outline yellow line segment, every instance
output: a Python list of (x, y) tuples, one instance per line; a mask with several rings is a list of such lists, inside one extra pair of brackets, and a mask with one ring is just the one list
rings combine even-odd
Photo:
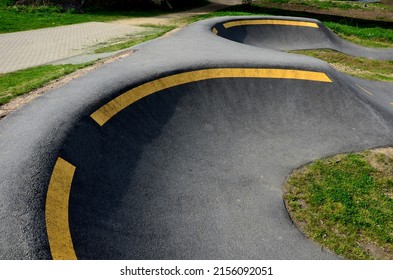
[(357, 86), (358, 87), (365, 92), (370, 95), (373, 96), (374, 94), (360, 86), (361, 85), (356, 84)]
[(213, 27), (212, 32), (217, 35), (218, 33), (218, 31), (215, 27), (214, 29)]
[(209, 69), (186, 72), (165, 77), (145, 83), (126, 92), (109, 102), (90, 115), (100, 126), (102, 126), (115, 115), (128, 106), (142, 98), (161, 90), (167, 89), (176, 86), (193, 82), (216, 78), (267, 78), (290, 79), (304, 80), (324, 82), (332, 82), (327, 75), (321, 72), (304, 71), (300, 70), (276, 69), (242, 68), (217, 68), (215, 69)]
[(51, 254), (54, 260), (75, 260), (77, 259), (73, 244), (69, 227), (68, 208), (71, 185), (76, 167), (59, 157), (56, 162), (50, 181), (47, 194), (45, 211), (46, 217), (46, 225)]
[(277, 25), (296, 26), (304, 27), (319, 28), (317, 23), (310, 22), (299, 21), (283, 20), (276, 20), (260, 19), (258, 20), (247, 20), (231, 21), (223, 24), (224, 28), (229, 28), (237, 26), (250, 25)]

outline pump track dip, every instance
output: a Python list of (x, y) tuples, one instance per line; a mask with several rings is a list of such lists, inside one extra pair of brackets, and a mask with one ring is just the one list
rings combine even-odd
[(339, 257), (323, 249), (303, 236), (291, 221), (283, 202), (283, 184), (292, 170), (308, 162), (333, 154), (393, 145), (393, 84), (359, 79), (340, 73), (325, 62), (314, 58), (284, 52), (290, 50), (327, 48), (352, 55), (384, 60), (393, 60), (393, 49), (368, 49), (342, 40), (315, 19), (280, 17), (222, 17), (197, 22), (172, 35), (135, 46), (133, 55), (102, 67), (38, 98), (0, 121), (0, 259), (231, 259), (335, 259)]

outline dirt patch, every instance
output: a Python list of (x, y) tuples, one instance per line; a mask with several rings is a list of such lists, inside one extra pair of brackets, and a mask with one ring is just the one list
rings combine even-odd
[(8, 103), (0, 106), (0, 120), (12, 112), (16, 110), (38, 97), (54, 89), (58, 88), (67, 83), (75, 79), (84, 75), (89, 72), (94, 70), (100, 67), (105, 64), (111, 63), (120, 59), (130, 56), (133, 52), (132, 50), (128, 50), (106, 59), (101, 60), (94, 64), (88, 67), (81, 69), (63, 77), (55, 80), (49, 83), (43, 87), (32, 91), (28, 93), (18, 97), (14, 99)]
[(360, 246), (363, 248), (371, 255), (376, 259), (381, 260), (390, 260), (391, 258), (392, 252), (387, 248), (382, 247), (376, 244), (371, 242), (365, 243), (358, 242), (359, 246)]
[[(380, 160), (380, 156), (377, 155), (383, 155), (389, 158), (393, 161), (393, 147), (387, 147), (385, 148), (381, 148), (375, 149), (370, 151), (370, 154), (367, 159), (371, 166), (377, 169), (378, 170), (386, 170), (387, 168), (387, 163), (384, 161)], [(391, 171), (393, 174), (393, 167), (389, 168), (392, 169)]]
[(384, 148), (380, 148), (370, 151), (375, 154), (380, 153), (385, 155), (393, 159), (393, 147), (388, 147)]

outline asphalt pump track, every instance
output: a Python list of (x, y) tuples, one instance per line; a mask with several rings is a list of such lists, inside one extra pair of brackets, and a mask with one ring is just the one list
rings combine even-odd
[(283, 183), (292, 170), (308, 162), (333, 154), (360, 150), (393, 144), (393, 84), (357, 79), (340, 73), (323, 61), (306, 56), (282, 52), (297, 49), (330, 48), (353, 55), (379, 59), (393, 59), (393, 49), (378, 50), (365, 48), (343, 41), (316, 20), (301, 18), (275, 17), (225, 17), (206, 20), (193, 24), (170, 36), (136, 46), (134, 55), (105, 66), (41, 97), (0, 121), (0, 259), (334, 259), (338, 257), (310, 241), (293, 225), (283, 203)]

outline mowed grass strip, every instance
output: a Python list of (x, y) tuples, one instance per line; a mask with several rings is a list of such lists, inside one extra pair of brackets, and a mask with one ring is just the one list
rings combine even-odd
[(366, 8), (369, 10), (377, 11), (382, 10), (387, 10), (389, 11), (393, 9), (391, 6), (376, 2), (377, 3), (367, 3), (367, 6), (365, 6), (365, 3), (355, 1), (341, 0), (334, 0), (336, 1), (328, 0), (256, 0), (255, 3), (258, 4), (290, 4), (307, 7), (311, 7), (321, 9), (330, 9), (335, 8), (333, 9), (348, 10), (361, 10)]
[(284, 199), (288, 210), (294, 222), (306, 236), (335, 253), (349, 259), (393, 259), (393, 148), (340, 155), (316, 161), (294, 172), (287, 181), (285, 187)]
[(382, 48), (393, 48), (393, 28), (385, 28), (376, 26), (372, 27), (356, 26), (349, 24), (327, 21), (322, 21), (325, 25), (339, 36), (345, 39), (353, 42), (357, 44), (369, 47)]
[(185, 1), (182, 5), (171, 10), (161, 9), (157, 7), (148, 8), (136, 7), (124, 10), (120, 9), (117, 10), (108, 8), (95, 9), (87, 8), (82, 12), (73, 9), (65, 10), (59, 6), (48, 5), (42, 6), (26, 6), (20, 5), (12, 6), (6, 5), (10, 2), (7, 0), (0, 0), (0, 33), (5, 33), (30, 30), (42, 28), (89, 22), (107, 22), (124, 19), (143, 17), (151, 17), (179, 12), (194, 8), (204, 6), (210, 2), (204, 0), (189, 2)]
[(305, 50), (303, 51), (291, 51), (294, 53), (306, 55), (314, 57), (325, 61), (341, 72), (354, 76), (361, 78), (378, 81), (393, 82), (393, 57), (391, 61), (383, 61), (368, 59), (367, 58), (355, 57), (334, 51), (330, 50)]
[(48, 65), (35, 67), (10, 73), (4, 74), (0, 74), (0, 106), (8, 102), (12, 99), (16, 97), (24, 94), (41, 87), (51, 81), (59, 78), (83, 68), (88, 66), (93, 63), (83, 63), (85, 64), (69, 65)]
[(107, 44), (108, 43), (102, 44), (104, 45), (98, 47), (94, 52), (97, 53), (102, 53), (116, 51), (125, 49), (144, 42), (155, 39), (164, 35), (178, 26), (170, 25), (167, 26), (163, 25), (140, 25), (143, 27), (149, 28), (149, 30), (133, 36), (129, 39)]

